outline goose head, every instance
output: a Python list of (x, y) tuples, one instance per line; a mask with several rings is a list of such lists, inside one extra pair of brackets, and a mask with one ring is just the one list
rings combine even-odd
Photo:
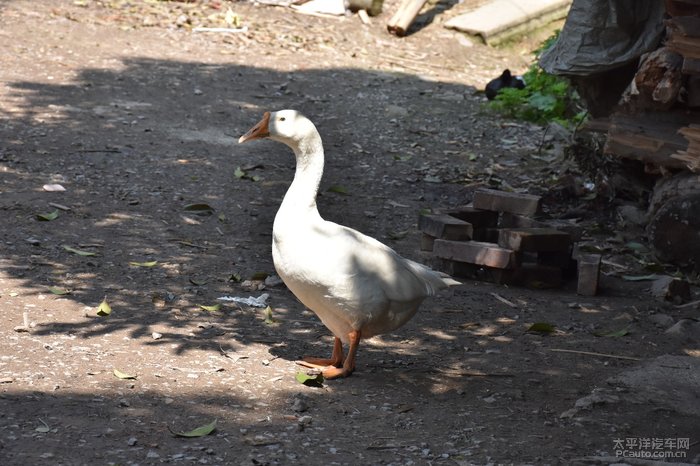
[(303, 140), (313, 135), (317, 134), (317, 130), (311, 121), (295, 110), (282, 110), (274, 112), (265, 112), (261, 121), (239, 138), (239, 143), (244, 143), (253, 140), (267, 138), (283, 143), (293, 148), (298, 147)]

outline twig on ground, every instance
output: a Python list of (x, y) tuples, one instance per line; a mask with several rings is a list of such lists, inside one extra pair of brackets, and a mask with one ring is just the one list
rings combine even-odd
[(643, 359), (632, 357), (626, 356), (622, 356), (610, 354), (593, 352), (573, 350), (563, 349), (550, 348), (549, 351), (556, 352), (560, 352), (578, 354), (594, 356), (610, 358), (629, 360), (640, 361)]

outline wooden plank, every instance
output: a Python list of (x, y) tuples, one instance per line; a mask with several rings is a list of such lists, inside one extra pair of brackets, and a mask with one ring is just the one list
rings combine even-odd
[(534, 252), (562, 252), (569, 251), (571, 247), (571, 236), (567, 233), (550, 228), (522, 228), (518, 229), (500, 229), (498, 243), (501, 247), (519, 252), (523, 251)]
[(442, 210), (440, 212), (470, 223), (475, 229), (492, 228), (497, 226), (499, 216), (497, 212), (475, 208), (473, 205), (465, 205), (448, 209)]
[(436, 238), (454, 240), (470, 240), (473, 233), (473, 229), (471, 224), (448, 215), (442, 214), (420, 214), (418, 225), (421, 231), (426, 234)]
[(387, 28), (389, 32), (399, 36), (404, 36), (416, 17), (427, 1), (428, 0), (404, 0), (397, 11), (387, 23)]
[(433, 251), (436, 257), (443, 259), (480, 265), (501, 269), (508, 269), (515, 268), (517, 264), (517, 258), (514, 251), (499, 247), (496, 244), (473, 241), (463, 242), (444, 240), (435, 240)]
[(605, 153), (627, 158), (638, 160), (644, 163), (671, 168), (686, 169), (685, 164), (671, 155), (687, 149), (689, 143), (677, 130), (692, 123), (700, 123), (700, 115), (680, 111), (670, 112), (648, 112), (632, 115), (617, 113), (611, 117), (611, 124), (604, 150)]
[(501, 212), (508, 212), (520, 215), (531, 216), (539, 212), (541, 207), (541, 197), (523, 193), (516, 193), (487, 189), (479, 189), (474, 193), (473, 207), (480, 209)]

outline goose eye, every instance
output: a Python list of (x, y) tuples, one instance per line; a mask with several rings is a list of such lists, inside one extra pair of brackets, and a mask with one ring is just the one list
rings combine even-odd
[(287, 119), (285, 117), (281, 117), (280, 116), (279, 121), (284, 121)]

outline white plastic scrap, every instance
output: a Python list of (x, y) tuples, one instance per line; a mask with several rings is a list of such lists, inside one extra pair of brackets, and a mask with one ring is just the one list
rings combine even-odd
[(255, 307), (266, 307), (267, 305), (266, 301), (270, 298), (268, 293), (264, 293), (256, 298), (251, 296), (246, 298), (241, 297), (223, 296), (216, 299), (220, 301), (235, 302)]

